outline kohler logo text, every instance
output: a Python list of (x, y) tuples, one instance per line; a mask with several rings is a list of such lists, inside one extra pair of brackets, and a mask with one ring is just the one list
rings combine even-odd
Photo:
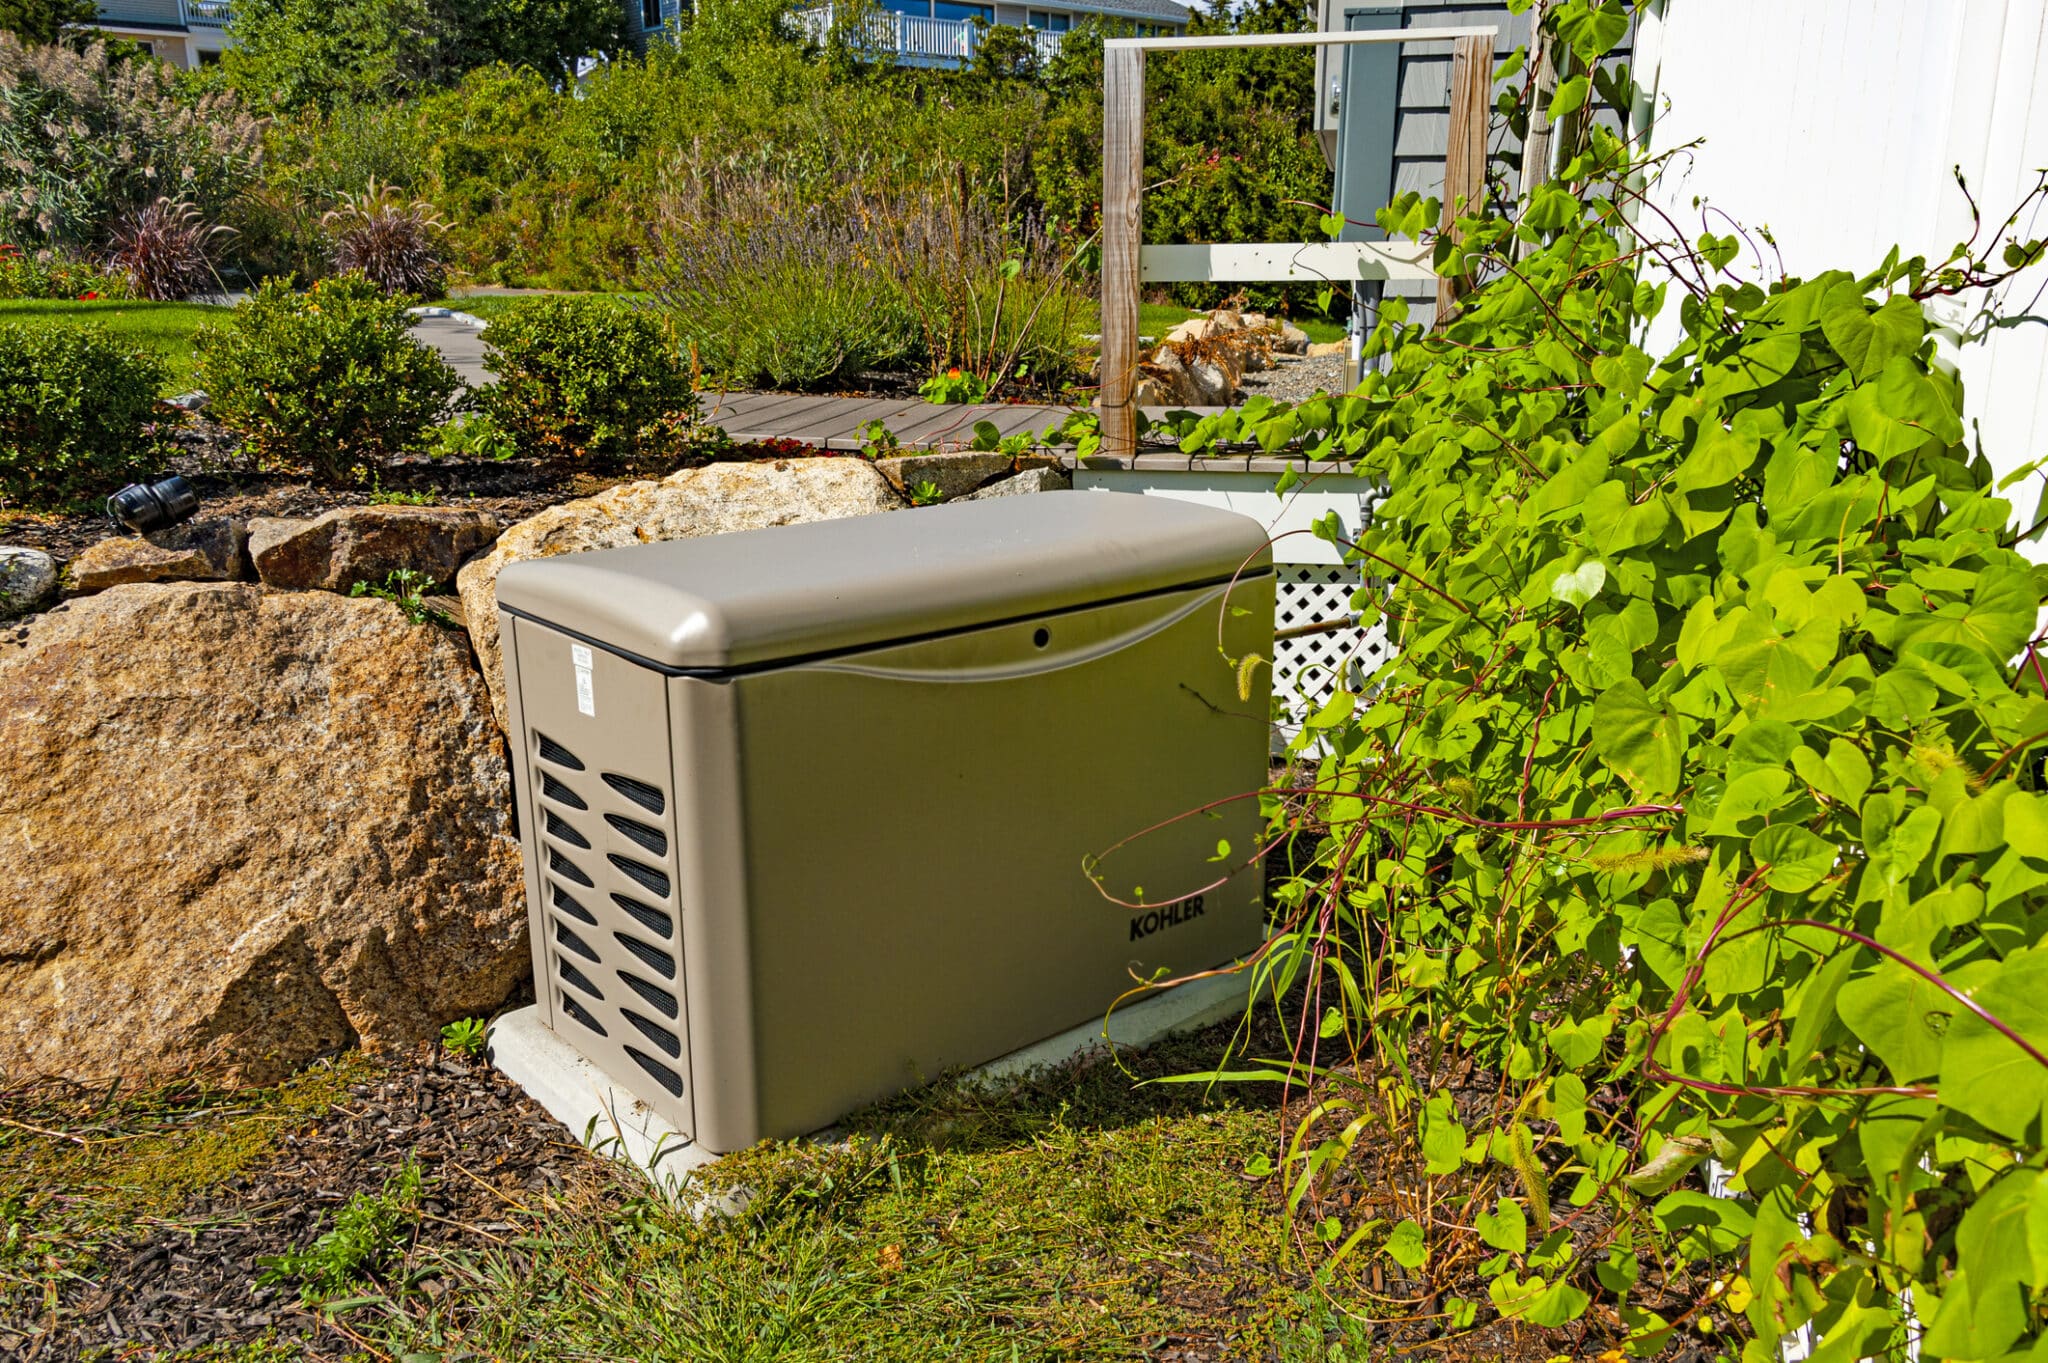
[(1135, 941), (1148, 936), (1162, 929), (1174, 926), (1201, 916), (1204, 911), (1204, 896), (1197, 895), (1187, 899), (1133, 916), (1131, 920), (1130, 940)]

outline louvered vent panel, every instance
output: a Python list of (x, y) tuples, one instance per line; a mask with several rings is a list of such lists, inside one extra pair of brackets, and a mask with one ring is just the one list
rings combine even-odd
[(680, 1057), (680, 1040), (674, 1032), (651, 1021), (629, 1009), (620, 1009), (622, 1016), (637, 1030), (651, 1042), (672, 1058)]
[(670, 940), (673, 932), (673, 921), (669, 915), (660, 912), (628, 896), (613, 894), (613, 901), (636, 922), (660, 940)]
[(600, 1036), (608, 1036), (606, 1028), (569, 994), (564, 991), (560, 996), (560, 1001), (565, 1012), (578, 1023)]
[(681, 1097), (684, 1088), (681, 1076), (673, 1069), (629, 1045), (622, 1048), (643, 1070), (674, 1096)]
[(551, 964), (557, 1016), (576, 1032), (575, 1041), (621, 1082), (680, 1098), (685, 1093), (685, 1050), (679, 991), (681, 967), (668, 795), (661, 785), (606, 768), (609, 759), (596, 751), (580, 752), (537, 730), (530, 735), (532, 762), (552, 950), (544, 954)]
[(601, 777), (606, 784), (634, 803), (656, 815), (664, 813), (666, 802), (664, 794), (659, 787), (618, 774), (607, 772)]
[(577, 900), (557, 885), (551, 885), (550, 890), (551, 901), (555, 907), (578, 921), (591, 926), (597, 925), (598, 919)]

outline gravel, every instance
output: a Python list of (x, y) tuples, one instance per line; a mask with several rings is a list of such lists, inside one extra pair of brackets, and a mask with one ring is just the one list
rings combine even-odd
[(1280, 356), (1274, 369), (1245, 374), (1241, 386), (1247, 395), (1262, 394), (1288, 402), (1299, 402), (1325, 392), (1341, 391), (1343, 357), (1338, 355), (1295, 359)]

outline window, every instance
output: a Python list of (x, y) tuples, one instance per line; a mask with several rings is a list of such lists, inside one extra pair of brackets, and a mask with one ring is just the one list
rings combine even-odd
[(978, 18), (984, 23), (994, 24), (994, 10), (993, 5), (962, 3), (957, 0), (934, 0), (934, 13), (936, 18), (958, 22)]
[(930, 0), (886, 0), (885, 8), (910, 17), (930, 18)]
[(217, 66), (221, 60), (221, 54), (219, 50), (201, 49), (198, 53), (198, 62), (201, 67)]
[(661, 0), (642, 0), (642, 11), (643, 29), (651, 30), (661, 28), (663, 19)]
[(1066, 13), (1031, 10), (1027, 12), (1027, 25), (1033, 29), (1056, 33), (1063, 33), (1071, 30), (1072, 16)]

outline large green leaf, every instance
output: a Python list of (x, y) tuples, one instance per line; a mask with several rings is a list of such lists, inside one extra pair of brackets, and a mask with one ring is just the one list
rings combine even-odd
[(1653, 495), (1639, 504), (1631, 497), (1625, 485), (1618, 481), (1608, 481), (1597, 487), (1587, 499), (1584, 511), (1586, 532), (1599, 553), (1609, 557), (1659, 539), (1669, 522), (1669, 515), (1662, 499)]
[(1768, 864), (1767, 883), (1774, 889), (1796, 893), (1812, 889), (1831, 872), (1836, 858), (1835, 846), (1797, 824), (1768, 827), (1751, 840), (1751, 852), (1758, 864)]
[(1905, 294), (1891, 296), (1881, 307), (1871, 310), (1861, 296), (1840, 296), (1821, 317), (1822, 330), (1830, 346), (1859, 380), (1875, 377), (1893, 358), (1914, 354), (1925, 335), (1925, 319), (1918, 302)]
[[(1986, 569), (1978, 576), (1968, 604), (1954, 603), (1931, 612), (1903, 615), (1898, 622), (1893, 645), (1902, 651), (1916, 643), (1966, 644), (1997, 668), (2005, 668), (2032, 635), (2041, 599), (2031, 573), (2023, 568), (2002, 565)], [(1976, 674), (1968, 679), (1983, 685), (1985, 674)]]
[[(2041, 1118), (2048, 1101), (2048, 1068), (1975, 1014), (1951, 1001), (1946, 1005), (1953, 1014), (1940, 1054), (1940, 1091), (1943, 1102), (1962, 1111), (1991, 1130), (2015, 1140), (2041, 1141)], [(2012, 954), (1975, 987), (1966, 990), (1976, 1003), (2044, 1055), (2048, 1055), (2048, 946), (2035, 946)]]
[(1939, 987), (1887, 957), (1872, 972), (1844, 983), (1837, 997), (1837, 1011), (1860, 1041), (1889, 1068), (1895, 1082), (1906, 1083), (1933, 1077), (1943, 1064), (1943, 1041), (1957, 1006)]
[(1594, 705), (1593, 734), (1595, 749), (1643, 797), (1666, 796), (1677, 789), (1684, 769), (1681, 721), (1668, 707), (1653, 701), (1641, 685), (1629, 678), (1600, 695)]

